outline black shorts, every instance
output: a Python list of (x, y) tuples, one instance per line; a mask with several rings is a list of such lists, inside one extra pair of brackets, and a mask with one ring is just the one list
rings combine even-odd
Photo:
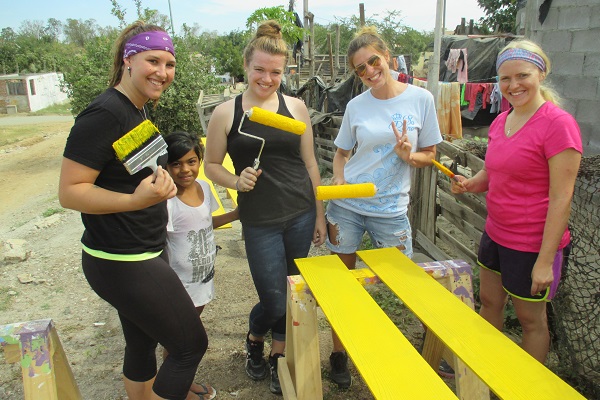
[(477, 263), (482, 267), (497, 273), (502, 276), (502, 284), (507, 293), (518, 298), (529, 301), (549, 301), (554, 297), (557, 291), (562, 271), (566, 266), (570, 249), (570, 245), (557, 251), (553, 264), (553, 271), (554, 279), (550, 287), (540, 294), (532, 296), (531, 291), (532, 281), (531, 274), (539, 253), (514, 250), (503, 246), (493, 241), (484, 230), (480, 243)]

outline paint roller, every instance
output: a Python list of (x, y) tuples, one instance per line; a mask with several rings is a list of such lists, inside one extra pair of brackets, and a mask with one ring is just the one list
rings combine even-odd
[(306, 125), (304, 122), (266, 110), (256, 107), (252, 107), (249, 111), (244, 112), (238, 128), (238, 133), (258, 140), (262, 142), (259, 152), (253, 163), (253, 167), (256, 171), (260, 163), (260, 157), (265, 143), (265, 139), (242, 131), (241, 128), (245, 118), (248, 117), (249, 120), (260, 124), (296, 134), (301, 135), (306, 131)]
[(372, 183), (360, 183), (356, 184), (349, 184), (325, 186), (324, 185), (316, 187), (316, 200), (324, 200), (348, 198), (373, 197), (376, 194), (377, 190), (376, 186)]

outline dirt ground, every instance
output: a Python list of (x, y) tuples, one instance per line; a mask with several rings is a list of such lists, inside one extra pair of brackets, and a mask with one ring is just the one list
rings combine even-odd
[[(57, 197), (57, 188), (62, 152), (72, 121), (37, 124), (38, 133), (34, 138), (0, 147), (0, 240), (24, 239), (30, 255), (25, 261), (6, 262), (0, 253), (0, 325), (49, 318), (53, 320), (78, 385), (84, 399), (127, 399), (121, 380), (121, 365), (124, 343), (116, 312), (89, 288), (80, 266), (80, 239), (83, 229), (78, 213), (60, 208)], [(254, 382), (247, 378), (244, 369), (244, 341), (247, 328), (247, 316), (257, 297), (249, 274), (239, 222), (234, 222), (232, 228), (216, 230), (216, 239), (220, 248), (216, 263), (216, 298), (206, 308), (202, 316), (209, 338), (209, 348), (199, 367), (196, 381), (213, 385), (218, 391), (218, 399), (281, 399), (268, 391), (268, 381)], [(354, 384), (349, 391), (339, 391), (327, 379), (331, 338), (327, 322), (321, 314), (321, 353), (325, 399), (373, 399), (353, 367)], [(6, 363), (0, 351), (0, 399), (23, 399), (23, 392), (20, 365)], [(323, 248), (311, 250), (311, 255), (327, 254)], [(232, 205), (224, 199), (224, 208), (229, 209)]]

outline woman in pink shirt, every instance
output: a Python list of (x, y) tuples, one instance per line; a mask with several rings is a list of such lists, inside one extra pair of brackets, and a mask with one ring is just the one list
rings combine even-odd
[(511, 109), (499, 115), (489, 127), (489, 141), (484, 168), (471, 178), (459, 177), (452, 187), (453, 193), (486, 192), (488, 216), (479, 249), (481, 316), (501, 330), (503, 326), (505, 306), (510, 295), (519, 321), (522, 327), (522, 347), (540, 362), (544, 362), (549, 349), (550, 338), (546, 314), (546, 304), (555, 295), (561, 275), (561, 270), (567, 258), (570, 246), (568, 223), (574, 186), (581, 159), (582, 149), (580, 130), (574, 118), (558, 106), (558, 96), (543, 83), (550, 72), (550, 61), (539, 46), (529, 40), (518, 40), (510, 43), (499, 53), (496, 65), (502, 94), (512, 105)]

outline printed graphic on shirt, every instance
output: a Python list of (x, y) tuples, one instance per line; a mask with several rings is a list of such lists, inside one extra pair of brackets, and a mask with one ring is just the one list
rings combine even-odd
[(200, 282), (205, 283), (210, 281), (214, 276), (214, 264), (216, 256), (215, 249), (209, 245), (213, 243), (214, 239), (213, 227), (210, 224), (208, 227), (197, 231), (188, 231), (187, 240), (190, 245), (190, 251), (188, 255), (188, 260), (193, 267), (191, 282)]

